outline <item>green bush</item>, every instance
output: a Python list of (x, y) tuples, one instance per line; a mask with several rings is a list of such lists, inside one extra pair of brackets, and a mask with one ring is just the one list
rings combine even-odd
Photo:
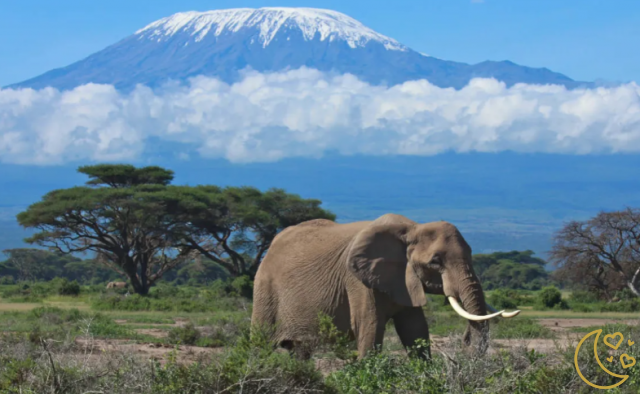
[(378, 352), (373, 352), (365, 358), (349, 363), (342, 369), (329, 375), (326, 380), (326, 384), (337, 392), (346, 394), (409, 393), (447, 393), (446, 374), (447, 369), (443, 360), (439, 357), (432, 362), (428, 362), (415, 358), (406, 359), (401, 357)]
[(58, 294), (60, 295), (64, 295), (77, 296), (80, 294), (81, 290), (80, 286), (76, 280), (70, 282), (65, 278), (59, 285), (58, 290)]
[(163, 288), (153, 294), (154, 295), (144, 297), (136, 294), (128, 296), (113, 294), (104, 294), (94, 298), (92, 301), (92, 308), (96, 310), (105, 311), (112, 311), (116, 310), (131, 311), (185, 312), (186, 313), (204, 312), (233, 311), (245, 308), (247, 303), (246, 299), (240, 297), (226, 296), (222, 296), (214, 293), (209, 290), (196, 289), (192, 288), (178, 289), (175, 295), (163, 297), (162, 294), (167, 294), (166, 288)]
[(623, 300), (618, 302), (604, 303), (600, 304), (598, 310), (601, 312), (640, 312), (640, 299), (636, 298), (629, 300)]
[(357, 358), (357, 352), (355, 352), (355, 348), (354, 341), (351, 341), (345, 333), (339, 331), (333, 322), (333, 319), (329, 316), (325, 314), (319, 314), (319, 338), (322, 345), (329, 345), (331, 350), (335, 355), (338, 358), (342, 360)]
[(202, 334), (197, 330), (192, 322), (188, 322), (185, 326), (180, 327), (176, 327), (170, 330), (168, 334), (168, 341), (174, 344), (195, 345)]
[(235, 294), (234, 295), (250, 299), (252, 299), (253, 295), (253, 283), (248, 276), (241, 276), (232, 280), (231, 284), (230, 284)]
[(562, 298), (562, 294), (555, 286), (549, 286), (542, 289), (538, 294), (537, 300), (539, 309), (567, 309), (569, 308), (566, 302)]
[(569, 298), (570, 303), (583, 304), (588, 304), (600, 302), (598, 295), (593, 292), (587, 291), (578, 291), (580, 290), (572, 292)]
[(494, 307), (500, 309), (516, 309), (517, 305), (514, 299), (517, 298), (509, 294), (509, 292), (504, 290), (499, 289), (493, 291), (489, 297), (489, 303)]

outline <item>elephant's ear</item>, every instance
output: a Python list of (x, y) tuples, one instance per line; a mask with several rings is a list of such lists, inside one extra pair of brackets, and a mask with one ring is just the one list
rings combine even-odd
[(360, 232), (353, 240), (347, 258), (347, 264), (350, 271), (367, 287), (376, 289), (389, 295), (399, 304), (407, 306), (422, 306), (427, 302), (421, 282), (412, 266), (407, 260), (407, 249), (404, 235), (409, 227), (405, 225), (396, 225), (380, 225), (372, 226)]

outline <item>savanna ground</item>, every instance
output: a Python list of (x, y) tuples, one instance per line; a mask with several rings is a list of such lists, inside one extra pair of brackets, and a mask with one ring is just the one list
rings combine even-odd
[[(584, 302), (566, 292), (555, 309), (542, 308), (534, 301), (540, 296), (533, 292), (509, 298), (523, 311), (517, 318), (496, 320), (491, 323), (491, 344), (487, 355), (476, 357), (460, 341), (466, 324), (444, 301), (443, 297), (432, 296), (425, 309), (432, 336), (432, 360), (428, 363), (409, 356), (401, 346), (391, 323), (388, 327), (383, 348), (360, 361), (355, 360), (353, 345), (336, 333), (329, 321), (323, 318), (312, 361), (300, 361), (281, 350), (273, 351), (264, 335), (248, 336), (252, 301), (242, 296), (243, 288), (226, 285), (218, 288), (160, 286), (148, 297), (130, 296), (87, 287), (77, 296), (43, 295), (24, 295), (24, 290), (9, 286), (0, 286), (3, 295), (0, 305), (0, 393), (307, 393), (562, 393), (596, 392), (578, 377), (573, 362), (575, 346), (584, 335), (598, 328), (604, 328), (604, 334), (622, 332), (626, 339), (608, 363), (603, 345), (601, 359), (610, 370), (631, 377), (611, 393), (640, 393), (640, 366), (622, 369), (618, 356), (624, 352), (640, 360), (640, 311), (605, 311), (612, 309), (635, 310), (633, 302), (617, 307)], [(593, 342), (587, 342), (579, 353), (581, 370), (594, 384), (609, 385), (618, 381), (601, 371), (593, 359)], [(505, 295), (498, 291), (488, 297), (502, 309)], [(639, 342), (636, 346), (628, 346), (627, 339)]]

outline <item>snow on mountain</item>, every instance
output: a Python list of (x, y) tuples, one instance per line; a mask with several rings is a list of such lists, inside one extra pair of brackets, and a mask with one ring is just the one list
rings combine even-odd
[(183, 12), (156, 21), (120, 41), (73, 64), (10, 86), (18, 87), (71, 89), (87, 83), (113, 84), (119, 90), (130, 90), (138, 84), (157, 87), (169, 80), (183, 81), (200, 75), (218, 78), (231, 84), (241, 78), (241, 71), (247, 68), (262, 72), (267, 72), (306, 67), (332, 73), (350, 73), (371, 84), (393, 85), (412, 80), (425, 79), (437, 86), (460, 89), (475, 77), (496, 78), (510, 86), (517, 83), (564, 85), (569, 88), (586, 85), (544, 68), (529, 68), (506, 61), (489, 61), (474, 65), (444, 60), (417, 52), (390, 38), (376, 32), (353, 18), (335, 11), (305, 8), (268, 8), (252, 9), (243, 8), (200, 12)]
[(188, 12), (178, 13), (154, 22), (139, 30), (135, 34), (141, 39), (155, 39), (159, 42), (165, 41), (179, 33), (187, 33), (194, 37), (194, 42), (199, 42), (209, 34), (216, 36), (235, 33), (244, 28), (259, 28), (259, 41), (265, 47), (269, 45), (281, 29), (300, 29), (306, 41), (313, 40), (318, 33), (320, 41), (344, 40), (351, 48), (364, 47), (370, 41), (375, 41), (383, 44), (387, 49), (405, 51), (406, 47), (394, 40), (376, 32), (356, 20), (341, 13), (329, 10), (305, 8), (268, 8), (257, 9), (232, 9), (203, 12)]

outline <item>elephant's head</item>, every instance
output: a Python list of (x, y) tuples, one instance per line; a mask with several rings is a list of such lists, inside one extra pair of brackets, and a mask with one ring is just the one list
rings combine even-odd
[[(488, 320), (500, 316), (509, 318), (517, 315), (519, 311), (508, 313), (503, 311), (497, 312), (486, 304), (481, 284), (472, 266), (471, 248), (454, 225), (444, 221), (420, 224), (398, 215), (384, 215), (358, 234), (352, 242), (347, 259), (348, 267), (366, 286), (386, 293), (399, 304), (407, 306), (423, 306), (426, 302), (425, 292), (445, 295), (456, 312), (469, 321), (469, 327), (465, 336), (465, 342), (469, 345), (472, 331), (479, 335), (479, 350), (484, 353), (487, 344)], [(495, 313), (488, 315), (487, 308), (492, 309)]]

